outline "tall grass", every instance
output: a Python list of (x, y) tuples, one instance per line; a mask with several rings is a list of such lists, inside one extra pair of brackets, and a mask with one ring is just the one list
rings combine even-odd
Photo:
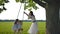
[[(14, 22), (0, 22), (0, 34), (13, 34), (14, 31), (12, 29)], [(38, 29), (40, 34), (45, 34), (46, 26), (46, 22), (38, 22)], [(23, 22), (23, 30), (22, 34), (28, 34), (28, 29), (30, 28), (31, 22)]]

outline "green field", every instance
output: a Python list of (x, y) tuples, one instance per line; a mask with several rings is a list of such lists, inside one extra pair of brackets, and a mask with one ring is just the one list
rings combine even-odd
[[(0, 22), (0, 34), (13, 34), (14, 31), (12, 30), (13, 24), (15, 22)], [(38, 29), (40, 34), (45, 34), (46, 28), (46, 22), (38, 22)], [(23, 30), (22, 34), (28, 34), (28, 32), (27, 32), (31, 24), (31, 22), (23, 22)]]

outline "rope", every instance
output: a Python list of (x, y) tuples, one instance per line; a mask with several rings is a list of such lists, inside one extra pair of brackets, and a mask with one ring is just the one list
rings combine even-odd
[(22, 20), (24, 20), (24, 13), (25, 9), (23, 12), (23, 15)]
[[(24, 20), (24, 14), (25, 10), (24, 9), (23, 14), (22, 20)], [(26, 2), (25, 5), (26, 7)]]
[(21, 4), (18, 12), (17, 19), (18, 19), (20, 11), (22, 4), (21, 2)]
[[(18, 12), (17, 19), (18, 19), (20, 11), (22, 4), (21, 2), (20, 8)], [(24, 14), (25, 10), (24, 9), (23, 14), (22, 20), (24, 20)], [(26, 2), (25, 5), (26, 7)]]

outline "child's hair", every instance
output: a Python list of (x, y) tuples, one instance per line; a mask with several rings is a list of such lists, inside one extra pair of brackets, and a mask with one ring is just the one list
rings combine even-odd
[(17, 24), (18, 20), (17, 18), (14, 24)]

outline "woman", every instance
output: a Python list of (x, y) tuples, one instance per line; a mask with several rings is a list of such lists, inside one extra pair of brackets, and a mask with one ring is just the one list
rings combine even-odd
[(35, 18), (35, 17), (32, 11), (31, 10), (28, 16), (28, 14), (24, 12), (24, 15), (25, 13), (28, 17), (28, 19), (31, 19), (32, 23), (30, 29), (28, 31), (29, 34), (37, 34), (38, 30), (37, 25)]

